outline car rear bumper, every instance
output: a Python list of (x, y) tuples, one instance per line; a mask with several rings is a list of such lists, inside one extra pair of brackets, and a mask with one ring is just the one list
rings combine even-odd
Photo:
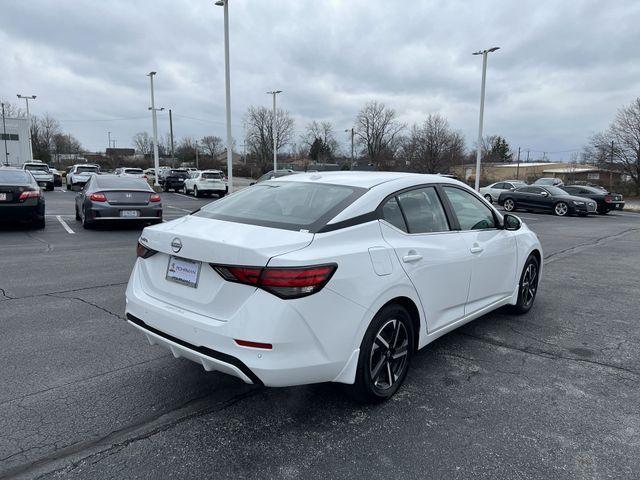
[[(90, 208), (86, 209), (87, 216), (92, 220), (98, 221), (115, 220), (136, 220), (145, 221), (162, 219), (162, 206), (117, 205), (117, 206), (107, 204), (103, 205), (94, 202)], [(138, 216), (121, 216), (121, 211), (138, 211)]]
[(33, 198), (22, 203), (16, 204), (0, 204), (0, 220), (32, 220), (42, 218), (45, 213), (45, 207), (43, 203), (39, 203)]
[[(239, 309), (225, 322), (165, 302), (145, 293), (139, 259), (130, 278), (126, 293), (126, 313), (129, 322), (144, 332), (149, 340), (171, 350), (174, 355), (185, 357), (198, 363), (208, 370), (215, 370), (236, 376), (246, 382), (276, 387), (335, 381), (352, 384), (356, 376), (343, 373), (360, 342), (357, 336), (361, 322), (367, 313), (365, 309), (326, 288), (312, 296), (296, 300), (282, 300), (258, 288)], [(235, 340), (253, 341), (272, 345), (271, 349), (240, 346)], [(328, 326), (335, 319), (341, 328), (328, 331)], [(139, 319), (145, 326), (131, 319)]]

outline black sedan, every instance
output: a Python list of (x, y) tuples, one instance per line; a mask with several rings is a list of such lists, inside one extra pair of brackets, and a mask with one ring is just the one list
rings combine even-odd
[(33, 176), (28, 170), (0, 167), (0, 221), (4, 222), (9, 221), (28, 221), (36, 228), (45, 228), (45, 199), (37, 182)]
[(603, 215), (608, 213), (612, 210), (618, 209), (622, 210), (625, 203), (621, 194), (611, 193), (598, 187), (579, 185), (562, 186), (561, 188), (571, 195), (575, 195), (593, 200), (597, 205), (597, 212)]
[(77, 195), (75, 207), (76, 220), (81, 221), (84, 228), (90, 228), (99, 222), (120, 220), (129, 221), (136, 221), (148, 223), (162, 223), (162, 205), (160, 195), (154, 192), (145, 180), (133, 177), (123, 177), (112, 175), (94, 175)]
[(498, 201), (499, 205), (503, 206), (506, 211), (510, 212), (520, 209), (534, 211), (548, 211), (560, 216), (565, 216), (571, 214), (576, 214), (582, 216), (596, 212), (596, 202), (587, 198), (570, 195), (559, 187), (553, 186), (536, 186), (533, 185), (521, 187), (513, 191), (506, 191), (500, 194)]
[(184, 186), (184, 182), (189, 176), (189, 171), (186, 169), (172, 169), (165, 175), (163, 187), (164, 191), (168, 191), (172, 190), (176, 191), (181, 190)]

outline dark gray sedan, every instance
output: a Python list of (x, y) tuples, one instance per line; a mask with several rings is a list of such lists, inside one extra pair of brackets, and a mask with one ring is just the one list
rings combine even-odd
[(133, 177), (123, 177), (112, 175), (95, 175), (89, 180), (81, 191), (76, 196), (75, 210), (76, 214), (76, 220), (81, 221), (84, 228), (90, 228), (99, 222), (120, 220), (150, 223), (162, 223), (162, 205), (160, 195), (154, 192), (145, 180)]

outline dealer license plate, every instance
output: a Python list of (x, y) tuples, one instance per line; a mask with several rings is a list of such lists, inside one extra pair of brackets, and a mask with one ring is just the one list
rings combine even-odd
[(7, 199), (7, 194), (5, 193), (0, 193), (0, 201), (6, 201)]
[(170, 256), (167, 269), (166, 279), (189, 287), (196, 288), (198, 284), (199, 275), (201, 266), (201, 262), (186, 259), (173, 256)]

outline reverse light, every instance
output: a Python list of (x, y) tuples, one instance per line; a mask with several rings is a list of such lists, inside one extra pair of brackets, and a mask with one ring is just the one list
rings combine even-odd
[(92, 193), (89, 197), (89, 198), (91, 201), (100, 202), (105, 202), (107, 201), (106, 197), (104, 193), (96, 192), (98, 193)]
[(30, 198), (40, 198), (41, 194), (40, 188), (36, 190), (26, 190), (22, 192), (21, 193), (19, 197), (19, 201), (24, 201)]
[(139, 242), (137, 244), (136, 251), (137, 257), (145, 259), (150, 257), (154, 255), (158, 252), (143, 245)]
[(161, 201), (161, 197), (159, 194), (155, 193), (156, 194), (151, 194), (150, 197), (149, 201), (152, 202), (159, 202)]
[(227, 281), (258, 287), (283, 299), (294, 299), (314, 294), (321, 290), (328, 282), (337, 269), (337, 264), (332, 264), (298, 267), (253, 267), (218, 265), (210, 265)]

